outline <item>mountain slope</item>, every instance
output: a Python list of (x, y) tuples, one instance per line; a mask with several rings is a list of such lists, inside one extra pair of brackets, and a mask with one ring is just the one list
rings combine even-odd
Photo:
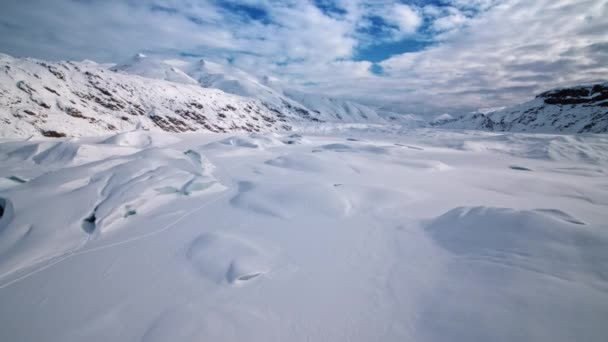
[(155, 58), (151, 58), (142, 54), (138, 54), (133, 57), (131, 61), (120, 65), (113, 66), (110, 70), (117, 71), (121, 71), (126, 73), (133, 74), (148, 78), (159, 79), (177, 83), (196, 85), (199, 83), (177, 68), (170, 65), (161, 60)]
[[(157, 66), (161, 71), (168, 68), (181, 71), (204, 87), (219, 89), (228, 93), (258, 99), (270, 107), (282, 112), (291, 112), (296, 115), (302, 116), (313, 121), (345, 122), (352, 123), (362, 122), (383, 123), (388, 121), (375, 110), (367, 106), (350, 101), (332, 98), (285, 89), (278, 83), (267, 77), (260, 79), (244, 71), (229, 65), (225, 65), (201, 59), (195, 62), (189, 62), (178, 60), (167, 61)], [(122, 67), (124, 71), (146, 77), (163, 79), (176, 82), (186, 83), (182, 80), (172, 80), (160, 71), (155, 72), (148, 70), (154, 65), (145, 58), (139, 58), (137, 56)]]
[(355, 122), (382, 122), (384, 119), (373, 109), (364, 105), (349, 101), (315, 95), (294, 91), (285, 91), (285, 95), (300, 103), (321, 117), (324, 121), (340, 122), (338, 121)]
[(592, 84), (551, 90), (538, 95), (534, 100), (512, 107), (489, 113), (477, 112), (454, 119), (431, 124), (435, 126), (446, 128), (479, 129), (493, 131), (502, 131), (548, 133), (608, 133), (608, 83)]
[(201, 88), (197, 85), (190, 85), (146, 78), (112, 71), (93, 62), (67, 62), (53, 63), (32, 59), (20, 59), (0, 54), (0, 136), (12, 138), (36, 135), (53, 136), (86, 136), (133, 129), (139, 127), (160, 131), (178, 132), (197, 131), (250, 131), (289, 130), (293, 122), (310, 121), (304, 116), (300, 116), (294, 111), (281, 112), (259, 101), (225, 93), (219, 90)]

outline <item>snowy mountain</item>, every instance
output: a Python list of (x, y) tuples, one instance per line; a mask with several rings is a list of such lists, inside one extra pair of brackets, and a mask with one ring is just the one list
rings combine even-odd
[(179, 83), (195, 85), (199, 83), (177, 68), (170, 65), (159, 59), (149, 57), (143, 54), (136, 54), (129, 62), (111, 67), (110, 69), (114, 71), (121, 71), (126, 73), (133, 74), (148, 78), (159, 79)]
[[(161, 79), (175, 82), (192, 84), (192, 79), (203, 87), (219, 89), (227, 93), (258, 99), (270, 107), (282, 112), (291, 112), (296, 115), (307, 117), (314, 122), (346, 122), (350, 123), (363, 122), (386, 123), (387, 121), (378, 111), (367, 106), (350, 101), (332, 98), (285, 89), (280, 82), (267, 76), (258, 78), (231, 65), (226, 65), (202, 59), (195, 62), (176, 60), (162, 61), (149, 57), (143, 57), (139, 54), (121, 66), (120, 70), (145, 77)], [(187, 76), (187, 78), (174, 76), (164, 71), (168, 69)]]
[(287, 90), (283, 93), (290, 98), (300, 103), (320, 117), (325, 121), (336, 122), (344, 121), (349, 122), (383, 122), (384, 120), (376, 110), (361, 104), (349, 101), (304, 93), (292, 90)]
[(432, 122), (431, 125), (446, 128), (475, 129), (494, 131), (503, 131), (549, 133), (608, 133), (608, 83), (599, 83), (601, 84), (585, 85), (551, 90), (538, 95), (534, 100), (512, 107), (492, 112), (477, 112), (462, 116), (455, 119)]
[(172, 61), (175, 63), (202, 86), (208, 88), (214, 88), (222, 90), (228, 93), (249, 97), (254, 97), (279, 107), (284, 100), (279, 92), (270, 87), (261, 83), (254, 77), (236, 68), (202, 59), (194, 62), (184, 62)]
[[(200, 131), (224, 132), (229, 131), (249, 131), (290, 130), (292, 123), (312, 121), (308, 113), (295, 110), (279, 110), (256, 99), (232, 95), (216, 89), (208, 89), (192, 84), (183, 84), (125, 74), (124, 71), (136, 71), (169, 79), (188, 80), (179, 70), (164, 67), (157, 73), (150, 73), (149, 69), (123, 65), (115, 67), (122, 72), (115, 72), (93, 62), (64, 62), (54, 63), (31, 59), (20, 59), (5, 55), (0, 56), (0, 136), (7, 138), (25, 137), (39, 135), (54, 137), (69, 136), (90, 136), (116, 131), (132, 130), (138, 127), (159, 131), (179, 132)], [(147, 58), (139, 56), (139, 65), (158, 66), (156, 61), (147, 62)]]

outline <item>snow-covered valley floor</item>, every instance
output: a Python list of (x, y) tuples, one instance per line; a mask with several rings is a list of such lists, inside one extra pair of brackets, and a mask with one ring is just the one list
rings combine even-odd
[(431, 130), (400, 130), (377, 126), (346, 126), (329, 129), (265, 135), (125, 133), (110, 137), (30, 141), (3, 141), (0, 150), (0, 341), (530, 341), (606, 341), (608, 330), (608, 136), (525, 135)]

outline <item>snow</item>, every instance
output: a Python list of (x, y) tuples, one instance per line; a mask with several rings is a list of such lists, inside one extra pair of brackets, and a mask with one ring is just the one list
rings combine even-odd
[(0, 341), (344, 341), (514, 341), (603, 341), (608, 334), (608, 204), (606, 175), (608, 139), (605, 135), (550, 135), (408, 128), (360, 123), (347, 125), (301, 126), (296, 133), (175, 133), (135, 130), (107, 136), (50, 139), (4, 140), (0, 145)]
[(257, 77), (233, 66), (205, 60), (194, 62), (161, 59), (139, 54), (124, 63), (110, 67), (89, 61), (52, 63), (33, 59), (14, 58), (7, 55), (0, 55), (0, 129), (0, 136), (7, 138), (23, 138), (35, 136), (58, 137), (81, 137), (143, 129), (155, 131), (182, 132), (208, 131), (215, 132), (261, 132), (309, 129), (317, 130), (332, 129), (346, 125), (392, 125), (412, 128), (429, 127), (539, 133), (602, 133), (608, 130), (607, 83), (556, 89), (539, 95), (534, 100), (509, 108), (488, 108), (456, 118), (444, 113), (427, 122), (417, 115), (396, 113), (380, 108), (374, 108), (348, 100), (332, 98), (291, 89), (272, 77)]
[(359, 122), (372, 123), (382, 123), (386, 122), (385, 118), (375, 110), (367, 106), (350, 101), (340, 99), (330, 98), (313, 94), (309, 94), (292, 90), (286, 90), (285, 95), (294, 100), (300, 103), (313, 112), (318, 114), (324, 121), (335, 122), (342, 122), (355, 123)]
[[(127, 66), (122, 64), (118, 69), (133, 72), (137, 71), (148, 77), (158, 77), (162, 79), (147, 78), (128, 74), (123, 71), (114, 72), (100, 65), (88, 62), (66, 62), (52, 63), (39, 60), (14, 58), (4, 55), (0, 59), (0, 136), (4, 138), (25, 138), (35, 136), (59, 137), (64, 136), (72, 137), (93, 136), (134, 130), (139, 128), (155, 131), (184, 132), (202, 131), (227, 132), (290, 130), (291, 124), (308, 119), (291, 110), (279, 111), (266, 105), (259, 100), (228, 94), (216, 89), (201, 88), (196, 81), (192, 84), (175, 83), (175, 78), (187, 75), (163, 62), (139, 56), (134, 57), (140, 62)], [(170, 77), (165, 77), (168, 71), (175, 73)], [(159, 77), (156, 72), (163, 73)]]
[(439, 115), (432, 119), (434, 120), (430, 121), (435, 124), (439, 124), (443, 122), (453, 120), (454, 118), (453, 116), (447, 113), (446, 113)]
[(179, 83), (195, 85), (199, 83), (182, 71), (166, 63), (160, 59), (149, 57), (143, 54), (138, 54), (133, 57), (131, 61), (120, 65), (113, 66), (111, 70), (124, 72), (126, 73), (133, 74), (152, 79), (159, 79)]
[(51, 62), (33, 59), (16, 58), (6, 55), (0, 56), (0, 100), (0, 136), (6, 138), (23, 138), (35, 136), (60, 137), (80, 137), (128, 131), (141, 128), (156, 131), (181, 132), (205, 131), (218, 132), (253, 132), (286, 131), (296, 126), (326, 122), (384, 124), (390, 121), (395, 124), (422, 126), (423, 122), (420, 118), (384, 112), (353, 102), (283, 89), (276, 80), (266, 77), (260, 79), (232, 66), (203, 60), (194, 63), (175, 60), (164, 60), (139, 54), (122, 64), (109, 66), (90, 61), (74, 62)]
[[(288, 88), (277, 79), (267, 76), (257, 77), (233, 66), (206, 60), (201, 60), (194, 62), (189, 62), (178, 60), (169, 60), (164, 62), (164, 67), (152, 68), (162, 70), (169, 64), (174, 70), (183, 70), (183, 73), (189, 75), (189, 80), (196, 80), (202, 87), (219, 89), (227, 93), (257, 99), (282, 111), (301, 110), (308, 112), (307, 116), (323, 121), (338, 122), (364, 122), (385, 123), (386, 119), (380, 112), (367, 106), (355, 102), (296, 91)], [(133, 66), (124, 68), (129, 72), (145, 77), (167, 79), (162, 75), (147, 71), (148, 66), (139, 67), (140, 60), (136, 57), (128, 64)]]
[(533, 100), (507, 108), (492, 108), (480, 109), (476, 112), (461, 116), (457, 118), (431, 121), (430, 125), (445, 128), (468, 129), (476, 129), (494, 131), (529, 132), (536, 133), (608, 133), (608, 83), (597, 83), (599, 84), (583, 85), (554, 89), (538, 95)]

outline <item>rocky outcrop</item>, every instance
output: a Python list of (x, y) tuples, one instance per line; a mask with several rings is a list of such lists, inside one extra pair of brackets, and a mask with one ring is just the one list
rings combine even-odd
[(539, 133), (608, 133), (608, 83), (597, 84), (555, 89), (539, 94), (534, 100), (520, 105), (489, 113), (474, 113), (461, 116), (455, 119), (437, 123), (431, 125), (444, 128), (477, 129), (492, 131), (530, 132)]
[(608, 83), (598, 84), (590, 86), (585, 86), (572, 88), (558, 89), (545, 92), (536, 97), (543, 100), (546, 104), (553, 105), (584, 105), (591, 106), (608, 107)]

